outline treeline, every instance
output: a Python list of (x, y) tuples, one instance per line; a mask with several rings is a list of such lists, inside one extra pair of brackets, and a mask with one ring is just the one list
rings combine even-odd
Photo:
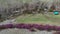
[(0, 16), (1, 14), (0, 18), (1, 17), (5, 19), (10, 19), (8, 18), (15, 16), (21, 15), (25, 14), (23, 15), (28, 14), (34, 14), (32, 15), (40, 13), (43, 14), (46, 12), (48, 12), (48, 11), (52, 5), (52, 3), (48, 2), (36, 1), (38, 2), (29, 2), (21, 3), (23, 2), (13, 4), (9, 4), (9, 2), (7, 8), (2, 8), (4, 7), (1, 8), (0, 6)]

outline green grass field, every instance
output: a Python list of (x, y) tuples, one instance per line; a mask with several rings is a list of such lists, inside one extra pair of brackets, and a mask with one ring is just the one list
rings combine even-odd
[[(60, 25), (60, 15), (50, 15), (46, 17), (44, 15), (40, 14), (35, 14), (37, 15), (24, 15), (26, 16), (23, 15), (16, 18), (16, 22), (19, 23), (30, 23), (33, 24), (31, 23), (42, 24), (49, 24)], [(47, 17), (48, 17), (48, 18), (47, 19)]]

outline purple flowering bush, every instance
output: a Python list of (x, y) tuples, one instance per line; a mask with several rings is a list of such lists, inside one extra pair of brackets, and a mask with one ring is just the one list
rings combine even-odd
[(58, 26), (54, 29), (57, 31), (60, 31), (60, 26)]
[(4, 24), (6, 25), (2, 25), (2, 27), (7, 28), (13, 28), (13, 24)]
[(36, 24), (7, 24), (3, 25), (0, 25), (0, 29), (12, 28), (16, 28), (23, 29), (29, 29), (31, 31), (36, 31), (33, 29), (44, 30), (51, 31), (52, 30), (56, 31), (60, 31), (60, 26), (54, 26), (48, 25), (44, 25), (40, 24), (42, 25)]
[(44, 30), (50, 31), (51, 29), (50, 30), (51, 26), (50, 25), (46, 25), (42, 28), (44, 28)]
[(23, 28), (25, 24), (16, 24), (15, 27), (18, 28)]

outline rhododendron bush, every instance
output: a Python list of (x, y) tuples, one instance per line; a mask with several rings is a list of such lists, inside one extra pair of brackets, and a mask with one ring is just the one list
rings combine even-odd
[(37, 24), (6, 24), (4, 25), (0, 25), (0, 29), (4, 29), (13, 28), (23, 29), (27, 29), (31, 31), (37, 31), (35, 29), (46, 31), (60, 31), (60, 26), (56, 26), (52, 25), (51, 27), (51, 25), (47, 25)]

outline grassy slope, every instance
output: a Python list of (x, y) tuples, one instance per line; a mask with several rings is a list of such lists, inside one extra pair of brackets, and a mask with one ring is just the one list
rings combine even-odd
[[(32, 15), (28, 15), (24, 16), (23, 15), (16, 18), (16, 22), (19, 23), (31, 23), (44, 24), (49, 24), (60, 25), (60, 21), (57, 20), (60, 20), (60, 15), (50, 15), (50, 17), (49, 15), (50, 19), (47, 18), (43, 15), (37, 14), (33, 16)], [(53, 18), (53, 19), (52, 20), (52, 18)]]

